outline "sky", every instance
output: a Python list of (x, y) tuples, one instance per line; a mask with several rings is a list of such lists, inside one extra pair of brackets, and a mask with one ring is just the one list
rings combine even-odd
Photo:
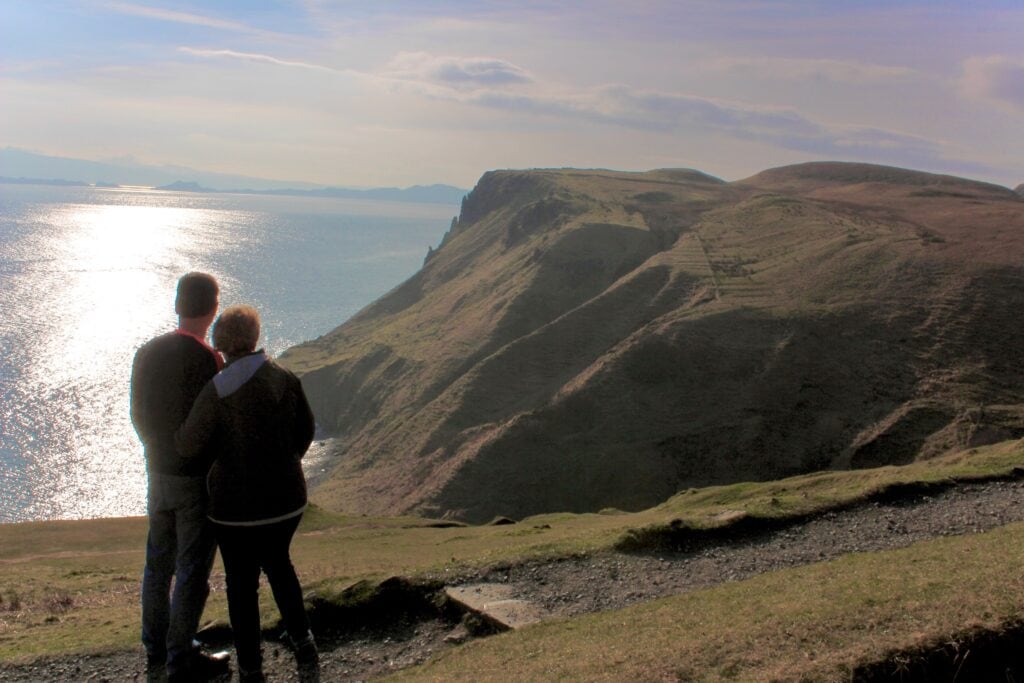
[(484, 171), (500, 168), (575, 167), (623, 169), (694, 168), (731, 181), (767, 168), (813, 160), (865, 161), (970, 177), (1014, 187), (1024, 180), (1024, 1), (566, 0), (330, 1), (0, 0), (0, 145), (56, 156), (186, 166), (217, 172), (345, 186), (403, 186), (438, 182), (470, 188)]

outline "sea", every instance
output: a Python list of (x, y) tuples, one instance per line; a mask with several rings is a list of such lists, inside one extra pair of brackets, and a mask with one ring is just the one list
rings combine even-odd
[(0, 522), (144, 515), (146, 479), (142, 448), (129, 420), (129, 377), (134, 352), (145, 340), (176, 327), (173, 305), (176, 281), (181, 274), (195, 269), (216, 275), (221, 285), (221, 306), (248, 303), (260, 310), (263, 326), (261, 345), (274, 357), (293, 345), (328, 332), (420, 269), (429, 246), (438, 245), (458, 206), (331, 198), (230, 194), (177, 193), (144, 188), (68, 187), (0, 184)]

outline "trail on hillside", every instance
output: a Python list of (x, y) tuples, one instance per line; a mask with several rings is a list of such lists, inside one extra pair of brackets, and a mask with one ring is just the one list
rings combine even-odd
[[(534, 561), (443, 577), (448, 584), (507, 583), (518, 597), (538, 605), (553, 616), (565, 617), (618, 608), (795, 566), (830, 560), (851, 553), (896, 549), (930, 538), (981, 532), (1024, 519), (1024, 481), (999, 481), (959, 485), (938, 493), (913, 493), (899, 500), (867, 503), (837, 512), (830, 512), (768, 531), (748, 532), (733, 538), (690, 542), (685, 546), (657, 552), (628, 554), (611, 551), (544, 562)], [(453, 615), (423, 615), (398, 609), (377, 624), (346, 630), (325, 629), (317, 635), (322, 647), (323, 681), (363, 681), (420, 663), (453, 645), (451, 634), (458, 629)], [(0, 665), (0, 682), (18, 683), (41, 680), (106, 681), (146, 680), (141, 646), (138, 650), (99, 655), (47, 658), (28, 665)], [(268, 680), (297, 681), (292, 656), (278, 643), (271, 640), (264, 644)], [(264, 591), (263, 600), (270, 600), (269, 591)]]
[(993, 482), (962, 485), (934, 495), (922, 494), (891, 502), (872, 502), (841, 512), (831, 512), (775, 530), (738, 535), (729, 541), (693, 542), (687, 547), (664, 549), (641, 554), (603, 553), (544, 563), (533, 563), (490, 569), (469, 579), (514, 584), (517, 596), (540, 606), (555, 616), (566, 617), (621, 607), (800, 565), (826, 561), (851, 553), (890, 550), (935, 537), (977, 533), (1024, 519), (1024, 482)]

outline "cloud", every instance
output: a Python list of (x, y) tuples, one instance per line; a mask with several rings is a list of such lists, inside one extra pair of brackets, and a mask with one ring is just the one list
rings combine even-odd
[(924, 77), (922, 73), (909, 67), (880, 65), (851, 61), (828, 59), (758, 58), (724, 58), (705, 63), (710, 69), (728, 71), (763, 78), (770, 78), (786, 80), (826, 80), (841, 84), (858, 85), (870, 85), (901, 84), (918, 80)]
[(383, 77), (402, 81), (464, 89), (502, 86), (531, 83), (534, 79), (527, 71), (509, 62), (500, 59), (487, 57), (467, 57), (437, 56), (422, 52), (402, 52), (395, 56), (379, 74)]
[(1020, 110), (1024, 110), (1024, 61), (998, 56), (970, 58), (964, 62), (963, 73), (961, 80), (961, 88), (964, 93), (972, 97), (989, 100)]
[(235, 32), (261, 34), (265, 32), (240, 22), (231, 21), (195, 14), (140, 5), (131, 3), (111, 1), (103, 4), (104, 7), (111, 11), (122, 14), (175, 23), (201, 26)]
[(791, 109), (764, 107), (680, 94), (637, 90), (624, 85), (602, 87), (597, 93), (594, 110), (608, 122), (634, 127), (670, 130), (693, 127), (732, 132), (744, 132), (756, 135), (809, 135), (819, 130), (818, 126)]
[(661, 133), (718, 134), (741, 140), (757, 142), (785, 149), (835, 157), (855, 156), (877, 160), (923, 163), (940, 158), (943, 145), (922, 137), (876, 127), (828, 124), (815, 121), (791, 108), (763, 106), (680, 93), (640, 89), (625, 85), (609, 85), (586, 89), (572, 89), (539, 82), (522, 69), (508, 62), (484, 58), (435, 57), (426, 53), (401, 53), (376, 75), (378, 82), (430, 98), (518, 114), (600, 124)]
[(640, 91), (624, 86), (602, 88), (588, 112), (590, 117), (612, 124), (642, 129), (655, 129), (665, 131), (710, 132), (722, 134), (738, 139), (770, 144), (781, 148), (834, 157), (854, 156), (876, 160), (912, 159), (918, 162), (937, 159), (941, 154), (941, 144), (919, 136), (875, 127), (823, 123), (815, 121), (792, 109), (761, 106), (671, 93)]
[(224, 58), (255, 62), (259, 62), (288, 67), (337, 73), (341, 73), (343, 71), (322, 65), (298, 61), (286, 60), (263, 54), (242, 52), (225, 49), (203, 49), (187, 47), (180, 47), (178, 51), (194, 56), (206, 58)]

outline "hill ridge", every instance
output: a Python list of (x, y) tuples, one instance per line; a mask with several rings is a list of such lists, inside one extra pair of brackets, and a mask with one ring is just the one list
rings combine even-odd
[(1024, 433), (1022, 333), (1014, 321), (1024, 278), (1024, 204), (1007, 188), (904, 169), (836, 162), (794, 165), (728, 184), (690, 170), (617, 173), (569, 169), (489, 171), (463, 201), (462, 211), (420, 272), (328, 335), (289, 351), (282, 359), (301, 375), (322, 426), (336, 435), (336, 471), (314, 494), (326, 505), (354, 511), (447, 515), (472, 521), (556, 510), (641, 509), (689, 486), (782, 476), (829, 467), (905, 462)]
[(1013, 191), (1001, 185), (949, 175), (868, 163), (831, 161), (827, 162), (808, 162), (769, 169), (735, 183), (760, 187), (775, 186), (785, 181), (802, 180), (822, 183), (853, 184), (876, 182), (892, 184), (923, 186), (958, 186), (988, 192), (1013, 200)]

